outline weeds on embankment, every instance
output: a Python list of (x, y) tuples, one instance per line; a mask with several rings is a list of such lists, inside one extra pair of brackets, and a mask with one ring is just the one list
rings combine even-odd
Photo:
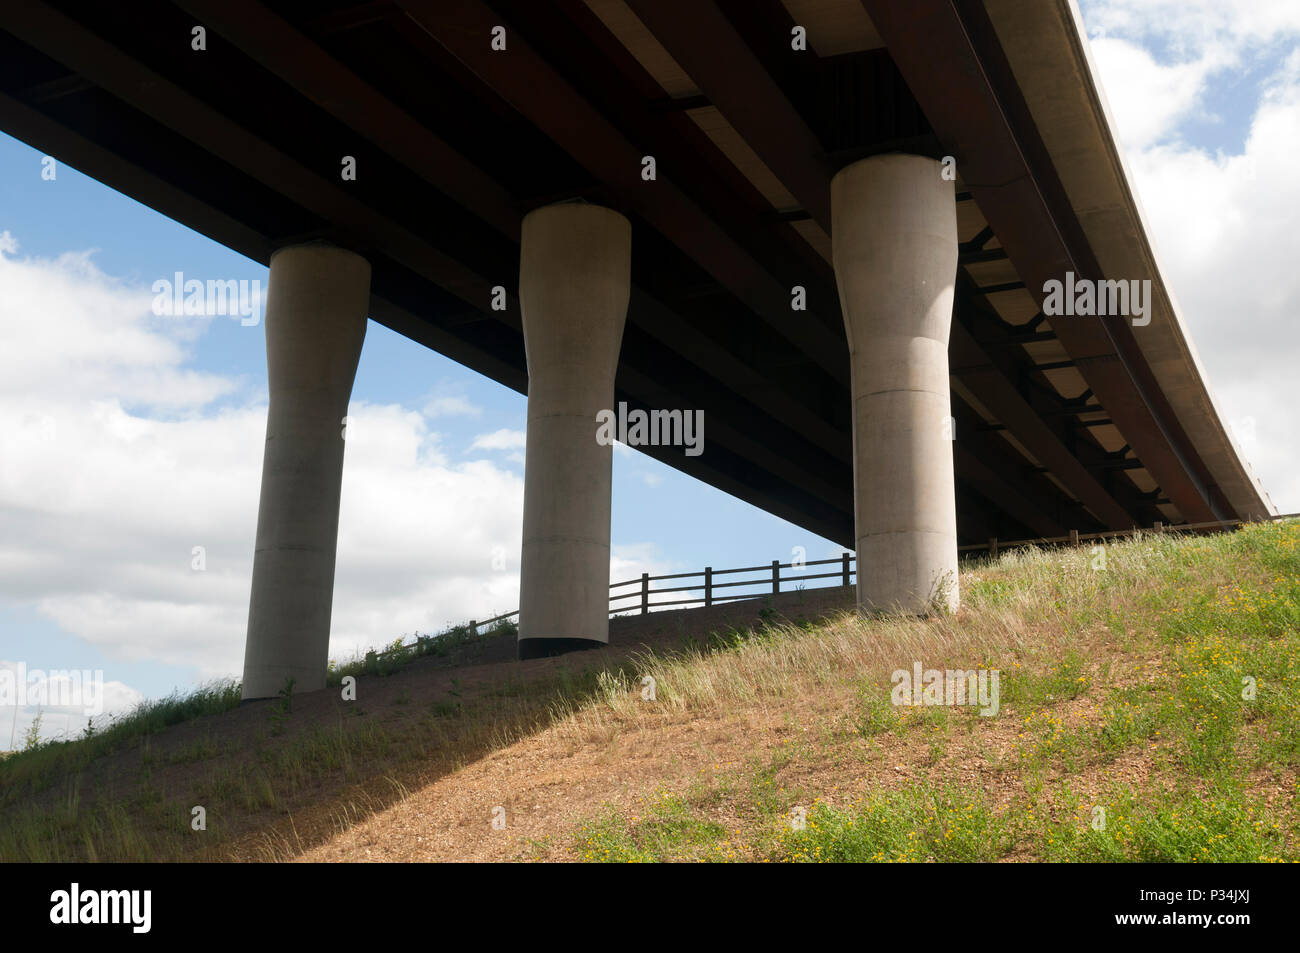
[[(578, 826), (571, 844), (576, 857), (598, 861), (723, 860), (796, 861), (1273, 861), (1300, 858), (1300, 522), (1258, 525), (1214, 537), (1147, 536), (1093, 550), (1019, 551), (973, 567), (962, 575), (964, 609), (958, 616), (933, 620), (841, 621), (810, 632), (770, 632), (720, 655), (642, 660), (669, 705), (694, 711), (821, 695), (843, 699), (844, 713), (762, 759), (746, 758), (681, 790), (645, 795), (634, 811), (605, 809)], [(899, 706), (890, 703), (890, 671), (910, 668), (914, 660), (944, 669), (1001, 669), (1002, 695), (999, 716), (984, 719), (968, 708)], [(573, 713), (574, 726), (607, 717), (648, 718), (629, 686), (602, 710)]]
[[(0, 763), (0, 857), (7, 859), (288, 859), (395, 810), (429, 784), (454, 785), (465, 767), (504, 752), (518, 784), (583, 751), (615, 763), (631, 749), (648, 757), (634, 800), (612, 797), (574, 815), (552, 784), (538, 856), (614, 861), (1293, 860), (1300, 857), (1296, 773), (1300, 756), (1300, 526), (1294, 521), (1208, 537), (1149, 535), (1096, 548), (1015, 551), (965, 567), (960, 613), (928, 619), (841, 616), (824, 623), (715, 634), (675, 651), (616, 660), (594, 652), (522, 678), (505, 662), (491, 679), (463, 685), (455, 669), (434, 692), (418, 659), (397, 678), (373, 680), (360, 703), (319, 706), (296, 698), (277, 735), (242, 708), (96, 748), (94, 740)], [(926, 668), (999, 670), (1002, 690), (997, 715), (982, 718), (973, 707), (892, 705), (891, 672)], [(190, 833), (190, 804), (219, 804), (202, 839)], [(657, 784), (653, 773), (703, 757), (716, 760)], [(613, 770), (581, 778), (588, 790), (617, 788)]]

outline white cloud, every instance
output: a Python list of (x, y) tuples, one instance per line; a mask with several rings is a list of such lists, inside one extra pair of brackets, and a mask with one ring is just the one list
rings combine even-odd
[(423, 409), (423, 414), (428, 417), (459, 416), (471, 416), (476, 417), (481, 415), (482, 409), (463, 396), (457, 395), (445, 395), (430, 398)]
[(1095, 62), (1102, 75), (1121, 140), (1131, 149), (1147, 148), (1179, 132), (1179, 124), (1193, 118), (1208, 121), (1222, 120), (1205, 103), (1210, 90), (1220, 92), (1254, 67), (1284, 55), (1300, 37), (1300, 4), (1292, 0), (1084, 0), (1083, 10)]
[[(149, 289), (128, 287), (101, 273), (86, 252), (45, 260), (13, 257), (17, 245), (6, 231), (0, 248), (0, 441), (0, 604), (33, 607), (65, 630), (117, 658), (196, 666), (204, 679), (241, 672), (267, 410), (232, 379), (190, 368), (192, 326), (151, 316)], [(516, 609), (522, 480), (486, 460), (450, 464), (421, 413), (393, 405), (353, 404), (349, 409), (331, 651), (335, 656), (456, 621)], [(195, 546), (205, 548), (205, 571), (191, 569)], [(494, 569), (494, 554), (505, 554), (505, 570)], [(261, 343), (261, 327), (247, 331)]]
[(526, 443), (526, 435), (525, 431), (507, 429), (503, 428), (493, 432), (479, 435), (474, 438), (470, 449), (493, 450), (522, 450)]
[(1193, 55), (1208, 49), (1218, 50), (1226, 57), (1239, 57), (1243, 50), (1275, 42), (1300, 32), (1300, 6), (1292, 0), (1084, 0), (1083, 13), (1090, 34), (1104, 36), (1117, 35), (1149, 42), (1159, 41), (1169, 46), (1172, 52)]
[(30, 730), (39, 718), (38, 737), (43, 741), (80, 735), (90, 722), (99, 729), (117, 715), (130, 711), (145, 699), (143, 694), (119, 681), (103, 680), (103, 672), (31, 669), (19, 662), (0, 660), (0, 751), (21, 749)]
[(185, 333), (193, 333), (194, 320), (158, 319), (148, 314), (152, 297), (146, 289), (128, 287), (98, 272), (88, 252), (68, 253), (53, 261), (10, 258), (11, 252), (0, 250), (0, 287), (4, 287), (4, 320), (0, 324), (0, 396), (25, 411), (54, 404), (82, 406), (86, 401), (107, 398), (169, 414), (186, 413), (232, 391), (233, 383), (218, 376), (182, 368)]
[[(1166, 139), (1184, 120), (1198, 114), (1209, 76), (1220, 67), (1211, 57), (1171, 64), (1161, 64), (1145, 49), (1129, 41), (1115, 38), (1104, 38), (1092, 41), (1093, 58), (1109, 89), (1118, 91), (1107, 99), (1121, 140), (1130, 148), (1143, 148)], [(1124, 91), (1142, 89), (1142, 95), (1132, 95)]]

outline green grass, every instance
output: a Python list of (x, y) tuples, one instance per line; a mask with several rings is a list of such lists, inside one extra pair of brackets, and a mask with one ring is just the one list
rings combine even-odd
[(1043, 860), (1062, 862), (1201, 862), (1230, 863), (1267, 862), (1297, 859), (1281, 820), (1275, 820), (1265, 804), (1237, 789), (1208, 793), (1192, 791), (1169, 792), (1156, 797), (1141, 797), (1132, 791), (1118, 790), (1090, 805), (1073, 804), (1066, 817), (1048, 820), (1029, 832)]
[[(676, 653), (647, 653), (611, 665), (593, 653), (590, 665), (476, 691), (454, 683), (447, 697), (373, 714), (352, 704), (327, 723), (306, 725), (287, 694), (256, 735), (235, 745), (199, 728), (183, 746), (165, 745), (156, 736), (183, 722), (224, 713), (239, 704), (239, 686), (228, 682), (144, 705), (88, 738), (14, 753), (0, 761), (0, 858), (8, 860), (138, 860), (217, 856), (240, 836), (311, 806), (335, 804), (339, 830), (413, 786), (543, 731), (559, 748), (617, 744), (623, 732), (750, 713), (778, 727), (779, 745), (741, 735), (745, 764), (648, 795), (635, 805), (608, 803), (572, 829), (547, 837), (579, 859), (620, 862), (665, 861), (1245, 861), (1300, 860), (1300, 523), (1291, 520), (1209, 537), (1145, 536), (1106, 545), (1102, 571), (1091, 548), (1016, 551), (966, 566), (962, 578), (963, 608), (957, 616), (857, 618), (703, 635)], [(1000, 670), (1002, 696), (996, 717), (979, 717), (972, 708), (892, 705), (890, 672), (919, 661), (927, 668)], [(367, 663), (364, 657), (332, 669), (334, 685), (347, 674), (390, 674), (422, 656), (447, 654), (476, 637), (463, 627)], [(101, 759), (126, 754), (131, 771), (111, 793), (105, 790)], [(301, 847), (277, 825), (265, 856), (288, 857)], [(190, 831), (190, 808), (208, 806), (208, 831)], [(641, 700), (641, 679), (655, 677), (657, 702)]]
[(174, 693), (162, 699), (144, 702), (92, 734), (72, 741), (37, 744), (21, 752), (13, 752), (0, 763), (0, 808), (10, 805), (17, 799), (41, 791), (56, 780), (76, 773), (98, 759), (127, 747), (144, 737), (161, 732), (172, 726), (206, 716), (217, 715), (237, 707), (240, 702), (240, 685), (232, 681), (218, 681), (203, 686), (187, 694)]
[(338, 686), (346, 676), (375, 675), (387, 676), (399, 672), (416, 659), (429, 656), (446, 657), (459, 647), (492, 638), (517, 635), (517, 624), (509, 620), (501, 620), (485, 628), (477, 627), (477, 631), (471, 630), (468, 624), (454, 626), (434, 635), (416, 635), (414, 642), (407, 644), (400, 638), (377, 652), (365, 653), (343, 662), (330, 661), (325, 679), (328, 686)]
[[(1292, 520), (1209, 537), (1149, 536), (1106, 545), (1106, 569), (1094, 570), (1092, 549), (1016, 552), (974, 566), (963, 578), (965, 625), (979, 630), (995, 619), (1017, 633), (983, 649), (948, 636), (956, 648), (943, 655), (924, 637), (900, 653), (936, 667), (1001, 669), (1001, 719), (1015, 727), (1010, 749), (996, 747), (997, 727), (963, 709), (893, 706), (886, 664), (841, 656), (847, 731), (826, 734), (788, 767), (750, 765), (730, 777), (714, 776), (714, 799), (663, 794), (662, 806), (675, 836), (663, 837), (658, 803), (637, 819), (612, 811), (578, 830), (573, 853), (585, 859), (802, 861), (970, 861), (1249, 862), (1300, 860), (1300, 525)], [(721, 670), (766, 675), (779, 636), (727, 647), (732, 661), (695, 659), (660, 682), (671, 695), (704, 678), (717, 694)], [(875, 751), (913, 766), (902, 786), (846, 776), (826, 790), (808, 791), (807, 771), (841, 763), (858, 776)], [(837, 683), (823, 672), (796, 674), (793, 646), (783, 652), (791, 697)], [(967, 764), (990, 769), (997, 788), (954, 781), (947, 757), (956, 749)], [(875, 640), (906, 646), (909, 633), (884, 631)], [(1075, 781), (1087, 777), (1092, 796), (1075, 793)], [(802, 826), (790, 813), (803, 805)]]
[[(42, 790), (50, 779), (57, 779), (172, 726), (207, 716), (218, 715), (237, 707), (241, 701), (241, 685), (237, 679), (212, 681), (187, 693), (175, 692), (164, 698), (146, 702), (75, 739), (30, 743), (24, 750), (0, 753), (0, 780), (4, 785), (0, 806), (18, 794), (30, 794)], [(467, 625), (455, 626), (435, 635), (419, 636), (409, 646), (399, 639), (387, 647), (371, 674), (390, 675), (402, 670), (411, 662), (423, 656), (445, 656), (458, 647), (477, 641), (518, 632), (513, 623), (507, 620), (473, 634)], [(342, 664), (330, 661), (326, 684), (337, 687), (345, 676), (367, 674), (365, 654)], [(171, 760), (200, 760), (211, 755), (200, 743), (188, 754), (171, 754)], [(286, 698), (285, 715), (292, 698)]]
[(792, 862), (968, 862), (996, 860), (1010, 850), (1013, 840), (1004, 818), (994, 814), (977, 793), (952, 786), (940, 789), (924, 785), (856, 801), (843, 807), (817, 802), (800, 829), (792, 822), (769, 850), (769, 860)]
[(666, 859), (706, 859), (705, 852), (724, 842), (726, 831), (722, 824), (699, 817), (688, 802), (676, 797), (668, 796), (655, 800), (645, 817), (610, 813), (588, 824), (578, 835), (580, 848), (583, 852), (583, 859), (594, 862), (654, 862)]

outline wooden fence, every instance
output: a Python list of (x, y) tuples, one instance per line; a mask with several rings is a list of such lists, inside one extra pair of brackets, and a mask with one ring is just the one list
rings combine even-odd
[[(829, 559), (786, 563), (775, 560), (765, 565), (718, 570), (708, 567), (701, 571), (651, 576), (645, 573), (639, 578), (611, 584), (611, 613), (635, 611), (645, 614), (653, 608), (693, 605), (711, 606), (717, 603), (750, 599), (781, 592), (781, 584), (838, 577), (841, 587), (853, 584), (855, 556), (845, 551), (841, 556)], [(831, 572), (807, 573), (799, 571), (782, 576), (781, 570), (835, 565), (837, 569)], [(651, 589), (651, 583), (662, 581), (676, 581), (701, 578), (701, 583)], [(666, 595), (701, 592), (701, 596), (651, 602), (651, 595)], [(761, 577), (717, 582), (715, 577), (760, 573)], [(634, 585), (639, 587), (629, 592), (615, 593), (618, 589)], [(743, 588), (757, 591), (736, 592), (716, 591)], [(615, 604), (627, 599), (639, 599), (639, 603)]]

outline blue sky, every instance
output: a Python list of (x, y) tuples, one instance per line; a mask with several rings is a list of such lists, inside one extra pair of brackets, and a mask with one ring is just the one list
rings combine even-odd
[[(149, 315), (150, 284), (181, 270), (187, 278), (266, 280), (267, 270), (59, 163), (55, 181), (41, 179), (42, 153), (0, 133), (0, 409), (12, 422), (0, 440), (0, 665), (24, 662), (29, 669), (103, 669), (116, 707), (240, 670), (267, 390), (263, 330), (226, 317), (169, 319)], [(1282, 511), (1300, 510), (1300, 484), (1292, 474), (1298, 443), (1285, 386), (1299, 349), (1294, 322), (1300, 287), (1278, 276), (1295, 261), (1294, 213), (1300, 198), (1289, 158), (1300, 145), (1300, 20), (1283, 5), (1100, 1), (1083, 4), (1096, 62), (1158, 250), (1225, 416)], [(339, 656), (413, 632), (516, 608), (525, 398), (371, 322), (354, 388), (343, 499), (332, 655)], [(812, 560), (839, 553), (839, 547), (621, 447), (614, 460), (613, 577), (789, 560), (796, 546)], [(189, 566), (193, 545), (205, 546), (208, 570), (196, 575)], [(45, 725), (55, 735), (73, 721), (55, 715)], [(54, 439), (38, 439), (41, 420), (54, 420)], [(0, 718), (0, 748), (7, 747), (10, 717)], [(507, 556), (504, 571), (492, 566), (497, 551)], [(20, 737), (30, 711), (12, 723)]]

